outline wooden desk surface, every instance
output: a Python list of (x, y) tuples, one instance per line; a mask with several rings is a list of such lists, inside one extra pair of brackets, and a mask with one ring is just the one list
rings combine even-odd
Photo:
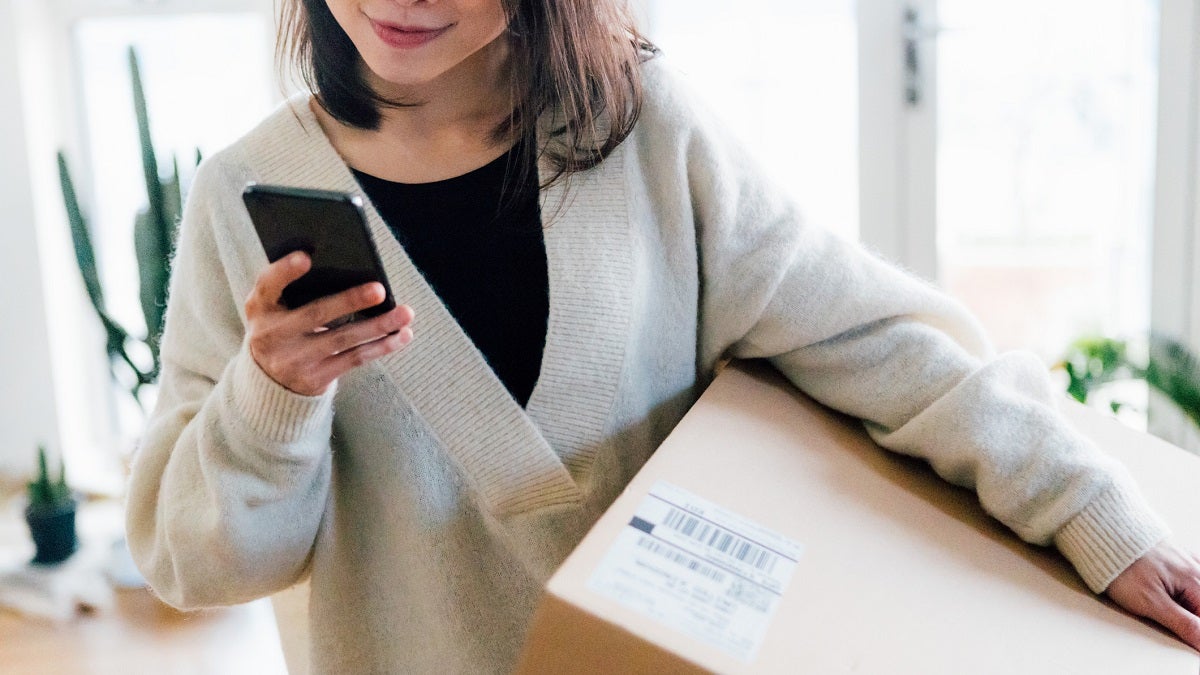
[[(58, 675), (67, 673), (93, 675), (129, 675), (133, 673), (154, 673), (164, 675), (287, 675), (270, 602), (263, 600), (241, 606), (183, 614), (163, 604), (146, 589), (116, 590), (113, 606), (107, 610), (79, 616), (61, 625), (0, 608), (0, 673), (7, 675)], [(0, 568), (8, 569), (33, 555), (18, 500), (0, 501)], [(120, 530), (119, 504), (90, 504), (80, 523), (81, 536), (110, 543)]]

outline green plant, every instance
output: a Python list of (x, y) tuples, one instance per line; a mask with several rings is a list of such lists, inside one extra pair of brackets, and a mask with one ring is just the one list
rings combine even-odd
[(46, 450), (44, 446), (38, 445), (38, 474), (35, 480), (28, 483), (29, 508), (37, 510), (46, 510), (55, 509), (71, 504), (73, 500), (70, 489), (65, 481), (65, 467), (60, 458), (57, 477), (52, 480), (47, 464)]
[(65, 479), (65, 467), (60, 457), (56, 478), (51, 479), (44, 446), (38, 445), (38, 476), (28, 484), (29, 502), (25, 510), (25, 517), (35, 548), (35, 555), (31, 562), (35, 564), (55, 564), (67, 559), (77, 550), (79, 542), (76, 530), (76, 515), (77, 503)]
[[(156, 153), (153, 146), (139, 62), (135, 51), (131, 46), (128, 56), (148, 204), (136, 217), (134, 228), (134, 244), (138, 266), (141, 308), (147, 332), (144, 337), (136, 337), (113, 318), (107, 309), (88, 220), (82, 211), (64, 153), (60, 151), (57, 156), (60, 180), (78, 266), (82, 275), (87, 295), (106, 332), (106, 349), (114, 378), (120, 381), (121, 364), (131, 375), (129, 386), (133, 398), (141, 405), (141, 388), (156, 381), (160, 370), (159, 348), (164, 316), (170, 264), (175, 242), (176, 227), (182, 211), (183, 195), (177, 161), (173, 160), (171, 175), (160, 176)], [(202, 159), (197, 151), (196, 164)]]
[[(1200, 360), (1181, 342), (1160, 335), (1150, 335), (1148, 352), (1143, 359), (1130, 356), (1129, 344), (1125, 341), (1100, 337), (1082, 338), (1071, 345), (1060, 366), (1065, 370), (1069, 379), (1067, 390), (1076, 400), (1086, 403), (1089, 395), (1103, 385), (1119, 380), (1132, 379), (1144, 380), (1149, 386), (1163, 394), (1200, 428)], [(1115, 412), (1122, 404), (1113, 401), (1112, 406)]]

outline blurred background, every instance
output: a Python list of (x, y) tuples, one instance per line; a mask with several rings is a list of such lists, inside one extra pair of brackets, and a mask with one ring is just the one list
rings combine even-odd
[[(1033, 349), (1052, 369), (1077, 339), (1094, 335), (1123, 341), (1136, 353), (1152, 330), (1200, 347), (1200, 212), (1200, 37), (1198, 0), (1014, 0), (1003, 3), (932, 0), (637, 0), (636, 8), (646, 31), (814, 220), (942, 286), (977, 313), (999, 349)], [(103, 329), (88, 301), (74, 253), (54, 154), (62, 150), (90, 225), (109, 313), (134, 334), (144, 334), (132, 235), (134, 216), (147, 200), (126, 52), (133, 45), (139, 56), (155, 154), (164, 172), (176, 157), (185, 190), (198, 152), (210, 154), (240, 136), (293, 89), (275, 74), (273, 0), (0, 0), (0, 262), (5, 329), (0, 332), (0, 476), (19, 481), (32, 470), (37, 442), (64, 454), (72, 482), (97, 491), (120, 493), (123, 461), (135, 443), (145, 415), (121, 378), (110, 373)], [(1122, 419), (1182, 445), (1200, 448), (1194, 426), (1134, 379), (1118, 386)], [(143, 392), (143, 405), (153, 405), (153, 387)]]

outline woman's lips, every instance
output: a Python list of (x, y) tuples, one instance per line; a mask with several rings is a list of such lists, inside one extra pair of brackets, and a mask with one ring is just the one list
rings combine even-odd
[(378, 37), (384, 42), (390, 46), (403, 49), (409, 49), (419, 47), (432, 41), (448, 31), (454, 24), (450, 24), (439, 28), (414, 27), (386, 24), (371, 20), (371, 24)]

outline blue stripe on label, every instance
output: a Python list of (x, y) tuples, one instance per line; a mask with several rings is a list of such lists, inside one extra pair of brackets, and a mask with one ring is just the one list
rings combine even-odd
[(633, 528), (644, 532), (651, 535), (654, 525), (654, 524), (647, 521), (636, 516), (634, 516), (631, 520), (629, 524)]

